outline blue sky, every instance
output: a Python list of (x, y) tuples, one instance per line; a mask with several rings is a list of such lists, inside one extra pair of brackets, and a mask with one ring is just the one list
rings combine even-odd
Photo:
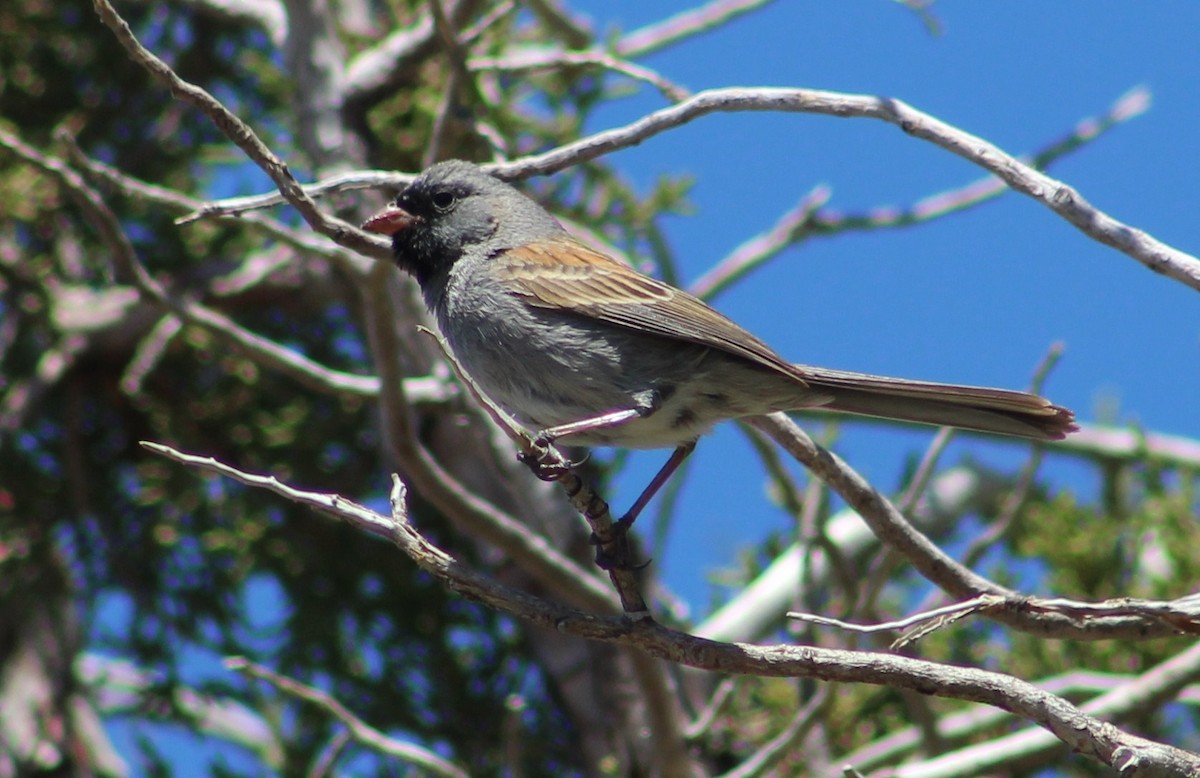
[[(786, 253), (718, 299), (717, 306), (797, 362), (919, 378), (1022, 388), (1051, 343), (1061, 340), (1067, 349), (1044, 392), (1088, 421), (1104, 419), (1200, 438), (1200, 343), (1196, 293), (1091, 240), (1034, 200), (1010, 194), (972, 211), (916, 228), (820, 239)], [(1140, 84), (1153, 93), (1151, 110), (1056, 164), (1050, 172), (1113, 216), (1193, 254), (1200, 243), (1200, 151), (1195, 30), (1200, 29), (1200, 3), (940, 3), (933, 8), (945, 31), (934, 37), (900, 4), (875, 0), (820, 2), (776, 2), (719, 30), (647, 58), (643, 63), (691, 90), (727, 86), (795, 86), (896, 97), (1017, 154), (1041, 148)], [(632, 180), (646, 184), (662, 173), (691, 173), (696, 213), (666, 222), (686, 282), (695, 279), (746, 238), (763, 231), (817, 183), (832, 187), (831, 207), (850, 212), (904, 204), (981, 178), (981, 169), (879, 121), (800, 115), (739, 114), (708, 117), (611, 157)], [(736, 430), (728, 426), (700, 443), (660, 573), (698, 609), (707, 602), (706, 572), (730, 561), (730, 552), (790, 523), (765, 500), (759, 466)], [(924, 447), (933, 432), (846, 426), (837, 450), (883, 489), (897, 484), (907, 454)], [(594, 2), (583, 5), (599, 28), (628, 30), (690, 6), (686, 3)], [(1021, 445), (967, 440), (947, 452), (951, 463), (967, 451), (986, 462), (1012, 467), (1023, 459)], [(647, 88), (599, 114), (592, 129), (616, 126), (664, 104)], [(1074, 460), (1052, 457), (1043, 471), (1050, 481), (1086, 495), (1096, 484), (1092, 472)], [(664, 454), (638, 453), (612, 502), (626, 506)]]

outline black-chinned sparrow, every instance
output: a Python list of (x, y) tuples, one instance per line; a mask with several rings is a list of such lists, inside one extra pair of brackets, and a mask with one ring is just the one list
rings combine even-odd
[[(573, 239), (550, 213), (523, 193), (465, 161), (446, 161), (430, 167), (390, 204), (363, 224), (365, 230), (391, 236), (397, 264), (415, 277), (458, 361), (485, 394), (548, 441), (559, 438), (581, 444), (641, 448), (676, 447), (668, 467), (672, 470), (715, 423), (728, 419), (805, 408), (817, 408), (1043, 440), (1059, 439), (1076, 429), (1071, 411), (1030, 393), (899, 379), (793, 364), (744, 329), (692, 295), (650, 277)], [(665, 469), (626, 517), (630, 521), (670, 472)]]

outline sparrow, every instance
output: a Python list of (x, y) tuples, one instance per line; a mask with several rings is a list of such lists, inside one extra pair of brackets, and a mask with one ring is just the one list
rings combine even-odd
[(365, 221), (362, 229), (391, 237), (396, 265), (416, 278), (428, 307), (461, 366), (488, 397), (534, 431), (544, 444), (560, 439), (583, 445), (675, 449), (670, 459), (620, 522), (627, 527), (692, 450), (698, 438), (720, 421), (775, 412), (814, 408), (1047, 441), (1060, 439), (1076, 428), (1073, 412), (1038, 396), (1018, 391), (917, 381), (795, 364), (695, 296), (649, 276), (578, 241), (540, 204), (470, 162), (454, 160), (434, 164), (411, 183), (393, 202)]

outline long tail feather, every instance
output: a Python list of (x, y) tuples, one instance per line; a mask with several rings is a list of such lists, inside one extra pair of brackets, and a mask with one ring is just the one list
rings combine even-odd
[(815, 390), (832, 395), (833, 401), (821, 407), (850, 413), (891, 418), (1043, 440), (1056, 440), (1077, 429), (1073, 412), (1036, 395), (1008, 390), (917, 381), (803, 366), (797, 366), (802, 372), (806, 383)]

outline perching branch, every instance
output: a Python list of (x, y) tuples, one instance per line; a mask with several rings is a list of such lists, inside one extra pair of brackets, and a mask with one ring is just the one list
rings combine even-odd
[(187, 455), (160, 444), (143, 444), (149, 449), (187, 465), (199, 465), (246, 484), (270, 490), (286, 498), (310, 506), (362, 529), (387, 536), (413, 561), (452, 590), (515, 617), (583, 638), (635, 647), (655, 657), (708, 671), (884, 685), (936, 696), (972, 701), (1000, 707), (1044, 728), (1070, 748), (1091, 759), (1119, 770), (1136, 769), (1142, 775), (1187, 776), (1200, 772), (1200, 756), (1126, 733), (1089, 715), (1064, 700), (1016, 678), (997, 673), (872, 652), (785, 645), (764, 646), (718, 643), (691, 636), (647, 619), (638, 620), (583, 612), (562, 604), (534, 597), (480, 574), (426, 540), (408, 520), (404, 486), (395, 478), (390, 519), (336, 495), (297, 490), (270, 476), (251, 475), (209, 458)]

